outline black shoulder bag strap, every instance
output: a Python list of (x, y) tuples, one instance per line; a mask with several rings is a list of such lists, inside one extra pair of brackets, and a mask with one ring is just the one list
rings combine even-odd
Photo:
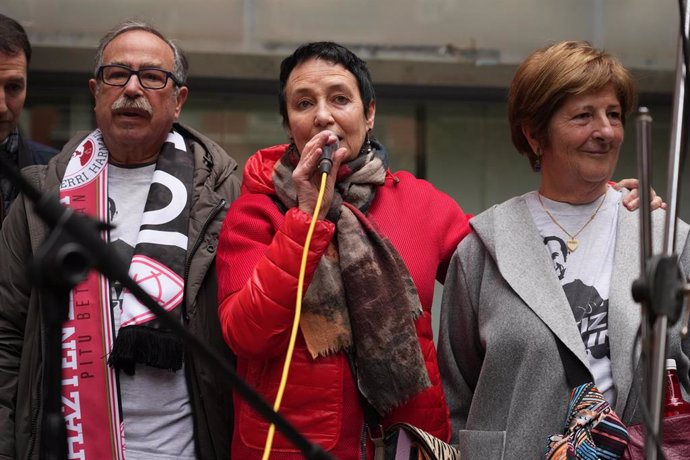
[(581, 385), (592, 381), (592, 377), (589, 371), (575, 356), (565, 345), (558, 337), (556, 340), (560, 357), (563, 364), (566, 376), (566, 381), (571, 389)]
[[(365, 426), (365, 430), (368, 436), (372, 440), (375, 449), (374, 460), (384, 460), (385, 456), (385, 446), (384, 441), (385, 435), (380, 416), (376, 410), (357, 387), (361, 406), (363, 411)], [(356, 380), (357, 372), (354, 360), (354, 352), (351, 348), (347, 348), (346, 353), (353, 377), (355, 380), (355, 385), (357, 385)], [(366, 443), (365, 440), (361, 447), (366, 454)]]

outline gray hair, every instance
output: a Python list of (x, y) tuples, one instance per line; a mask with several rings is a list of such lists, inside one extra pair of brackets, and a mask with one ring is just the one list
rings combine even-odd
[(174, 58), (174, 64), (172, 72), (176, 79), (184, 85), (186, 83), (188, 71), (188, 61), (182, 50), (173, 42), (167, 38), (150, 24), (142, 20), (135, 18), (130, 18), (124, 20), (113, 28), (105, 35), (101, 38), (95, 59), (94, 77), (98, 77), (98, 70), (103, 64), (103, 57), (104, 51), (107, 45), (118, 36), (126, 32), (137, 30), (141, 30), (155, 35), (167, 43), (173, 52)]

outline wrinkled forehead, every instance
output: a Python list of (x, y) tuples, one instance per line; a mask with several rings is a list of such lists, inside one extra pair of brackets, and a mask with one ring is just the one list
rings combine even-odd
[(25, 55), (21, 50), (16, 53), (10, 54), (0, 52), (0, 71), (15, 76), (17, 75), (26, 77), (27, 69), (27, 63)]
[(317, 58), (311, 58), (300, 63), (292, 70), (285, 86), (286, 94), (294, 93), (311, 92), (316, 90), (333, 91), (344, 91), (342, 90), (354, 91), (359, 96), (359, 87), (355, 75), (342, 65), (328, 60)]
[(135, 68), (144, 67), (157, 67), (169, 70), (172, 70), (174, 63), (174, 56), (173, 51), (165, 41), (153, 33), (141, 30), (133, 30), (124, 32), (113, 39), (105, 48), (103, 54), (103, 64), (120, 64)]

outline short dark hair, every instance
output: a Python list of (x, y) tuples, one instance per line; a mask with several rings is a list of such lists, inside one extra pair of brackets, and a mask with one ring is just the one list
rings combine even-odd
[(108, 44), (117, 37), (122, 34), (131, 31), (141, 30), (155, 35), (165, 42), (171, 49), (173, 53), (174, 61), (172, 72), (177, 80), (185, 86), (188, 73), (188, 61), (183, 51), (174, 42), (167, 38), (151, 24), (137, 18), (129, 18), (124, 20), (115, 26), (101, 38), (96, 54), (95, 59), (94, 76), (98, 78), (98, 70), (103, 64), (103, 59), (104, 51)]
[(13, 56), (23, 52), (27, 62), (27, 66), (30, 61), (32, 52), (31, 46), (24, 28), (15, 20), (5, 15), (0, 14), (0, 53)]
[(371, 77), (365, 62), (344, 46), (333, 42), (313, 42), (300, 46), (289, 56), (282, 61), (280, 68), (280, 79), (279, 106), (284, 126), (288, 126), (287, 106), (285, 92), (285, 88), (288, 78), (295, 67), (304, 62), (311, 59), (321, 59), (331, 63), (341, 65), (351, 73), (356, 79), (364, 107), (364, 113), (367, 117), (371, 101), (375, 101), (375, 94)]

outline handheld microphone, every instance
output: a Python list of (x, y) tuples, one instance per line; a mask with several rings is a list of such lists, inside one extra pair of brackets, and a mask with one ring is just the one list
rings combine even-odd
[(331, 168), (333, 163), (333, 155), (335, 151), (339, 148), (339, 144), (337, 140), (335, 143), (326, 145), (322, 148), (322, 152), (320, 156), (318, 166), (318, 170), (322, 173), (330, 173)]

